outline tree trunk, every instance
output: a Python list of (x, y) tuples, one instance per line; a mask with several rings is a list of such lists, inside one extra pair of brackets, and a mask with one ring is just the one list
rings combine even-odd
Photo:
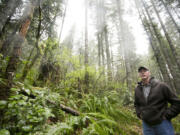
[(14, 14), (17, 7), (20, 5), (21, 1), (22, 0), (6, 0), (8, 1), (4, 4), (6, 4), (4, 8), (3, 7), (3, 11), (0, 12), (0, 19), (1, 17), (0, 22), (0, 32), (1, 34), (2, 30), (8, 19), (8, 18)]
[(108, 81), (112, 81), (112, 75), (111, 62), (110, 53), (109, 46), (108, 35), (107, 30), (107, 26), (105, 26), (104, 31), (105, 41), (106, 49), (107, 63), (107, 71), (108, 77)]
[(180, 34), (180, 28), (175, 21), (170, 11), (169, 10), (169, 9), (164, 1), (165, 0), (160, 0), (164, 7), (165, 7), (166, 11), (171, 19), (179, 34)]
[(111, 60), (111, 64), (112, 76), (112, 80), (114, 80), (114, 66), (113, 61), (114, 61), (112, 48), (111, 46), (110, 48), (111, 52), (110, 50), (111, 54), (110, 55), (111, 57), (110, 62)]
[(102, 62), (103, 70), (103, 74), (105, 77), (105, 57), (104, 52), (105, 54), (104, 47), (104, 41), (103, 43), (104, 40), (103, 31), (101, 31), (100, 38), (101, 36), (100, 40), (101, 44), (100, 42), (101, 46), (101, 55), (102, 61), (101, 59)]
[(58, 41), (60, 45), (61, 37), (62, 33), (65, 19), (66, 15), (66, 12), (68, 4), (68, 0), (66, 0), (64, 13), (63, 16), (61, 27)]
[(177, 10), (171, 5), (170, 6), (171, 8), (174, 12), (180, 21), (180, 15), (179, 15)]
[[(35, 47), (36, 45), (37, 52), (35, 56), (33, 58), (31, 63), (30, 64), (28, 63), (25, 64), (22, 74), (21, 80), (22, 80), (23, 82), (26, 77), (28, 73), (31, 69), (35, 63), (37, 59), (38, 59), (40, 55), (39, 44), (39, 40), (41, 35), (40, 34), (41, 28), (42, 16), (41, 12), (42, 14), (40, 3), (39, 4), (39, 22), (37, 31), (36, 40)], [(31, 57), (34, 50), (34, 48), (33, 48), (31, 53), (30, 54), (29, 59), (28, 57), (28, 62), (29, 62)]]
[[(49, 46), (47, 43), (44, 51), (44, 53), (41, 59), (40, 66), (39, 75), (37, 79), (39, 81), (40, 80), (41, 81), (45, 81), (44, 77), (45, 78), (43, 75), (42, 68), (45, 58), (46, 59), (48, 52), (48, 47), (49, 49), (48, 45)], [(34, 84), (37, 84), (35, 82), (34, 80)], [(47, 72), (47, 74), (48, 74), (48, 73)], [(47, 78), (46, 77), (46, 79), (47, 79)]]
[(96, 22), (97, 36), (98, 46), (97, 44), (98, 48), (98, 65), (100, 70), (101, 64), (101, 36), (100, 32), (101, 34), (100, 29), (100, 22), (101, 24), (100, 19), (100, 10), (99, 12), (100, 8), (99, 0), (97, 0), (96, 3), (96, 14), (97, 12), (96, 17)]
[[(23, 43), (27, 32), (30, 25), (32, 19), (35, 6), (32, 4), (31, 3), (30, 9), (27, 16), (26, 16), (22, 22), (21, 27), (19, 33), (19, 34), (16, 39), (17, 41), (13, 43), (15, 43), (12, 56), (10, 58), (8, 65), (7, 65), (5, 77), (8, 79), (9, 83), (9, 87), (11, 87), (14, 75), (17, 68), (18, 62), (19, 62), (19, 58), (21, 54), (21, 50), (22, 46)], [(28, 11), (24, 11), (26, 12)], [(26, 14), (28, 13), (24, 13)]]
[(127, 86), (129, 90), (132, 90), (132, 83), (130, 75), (130, 66), (128, 60), (128, 54), (126, 49), (125, 48), (126, 44), (125, 46), (124, 28), (123, 23), (124, 23), (122, 17), (122, 13), (120, 0), (116, 0), (118, 13), (119, 17), (120, 28), (119, 32), (120, 30), (119, 35), (119, 39), (123, 54), (124, 61), (125, 65), (126, 75), (126, 80)]
[(5, 57), (9, 54), (10, 46), (13, 40), (15, 40), (16, 33), (21, 25), (19, 24), (22, 22), (18, 22), (18, 24), (16, 25), (14, 30), (13, 31), (7, 38), (3, 43), (1, 48), (0, 49), (0, 53), (3, 54), (4, 58)]
[(166, 63), (158, 46), (157, 45), (157, 40), (154, 36), (154, 33), (150, 25), (149, 24), (147, 19), (145, 15), (144, 16), (145, 20), (144, 18), (144, 21), (141, 15), (140, 11), (137, 5), (136, 3), (136, 5), (137, 9), (142, 23), (147, 34), (150, 42), (150, 44), (154, 53), (154, 55), (156, 59), (158, 65), (162, 74), (164, 80), (175, 92), (175, 87), (169, 75), (166, 65)]
[(85, 83), (86, 87), (84, 91), (86, 93), (88, 93), (89, 83), (89, 75), (87, 67), (88, 69), (88, 62), (89, 64), (88, 59), (88, 0), (86, 0), (85, 3), (86, 4), (85, 7), (85, 63), (84, 61), (85, 67), (85, 75), (84, 80), (85, 78)]
[(98, 48), (98, 62), (99, 70), (102, 65), (102, 70), (103, 70), (102, 72), (105, 77), (105, 57), (104, 52), (105, 54), (104, 43), (105, 36), (104, 33), (104, 24), (105, 26), (104, 22), (105, 20), (104, 5), (104, 1), (102, 0), (97, 0), (96, 3), (97, 23), (97, 32)]
[(100, 69), (101, 65), (101, 43), (100, 45), (101, 41), (100, 42), (101, 38), (100, 40), (100, 34), (98, 32), (97, 36), (98, 44), (98, 65)]
[(4, 34), (5, 36), (6, 28), (10, 22), (12, 16), (9, 16), (6, 21), (3, 27), (2, 26), (2, 31), (0, 31), (0, 39), (2, 39), (3, 41)]
[(155, 11), (160, 23), (163, 30), (165, 34), (165, 36), (169, 44), (169, 46), (173, 55), (174, 59), (176, 62), (178, 66), (178, 68), (177, 70), (179, 71), (180, 73), (180, 70), (179, 70), (178, 70), (179, 69), (180, 69), (180, 59), (179, 60), (178, 55), (172, 41), (163, 23), (161, 18), (155, 5), (153, 0), (151, 0), (151, 2)]
[(167, 43), (165, 43), (161, 34), (159, 30), (158, 32), (157, 26), (152, 22), (152, 19), (143, 0), (141, 0), (143, 4), (145, 11), (148, 17), (148, 19), (150, 22), (151, 26), (153, 29), (155, 35), (159, 43), (160, 47), (161, 50), (164, 56), (166, 61), (171, 74), (173, 77), (174, 82), (176, 90), (180, 90), (180, 78), (179, 80), (180, 76), (179, 73), (175, 70), (177, 70), (177, 67), (174, 67), (174, 64), (169, 53), (166, 52), (170, 52), (169, 51), (166, 45), (165, 44)]
[(108, 81), (112, 81), (112, 73), (111, 68), (110, 55), (109, 46), (108, 31), (106, 22), (106, 18), (105, 15), (106, 17), (106, 12), (104, 2), (106, 1), (102, 1), (101, 3), (102, 9), (102, 15), (103, 13), (102, 20), (102, 27), (103, 25), (102, 33), (104, 37), (106, 49), (106, 55), (107, 67), (107, 71)]

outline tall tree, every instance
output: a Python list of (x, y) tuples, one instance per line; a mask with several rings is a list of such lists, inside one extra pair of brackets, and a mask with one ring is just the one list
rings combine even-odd
[(0, 19), (1, 17), (0, 22), (0, 33), (2, 33), (3, 28), (10, 19), (15, 12), (16, 8), (20, 5), (22, 1), (20, 0), (6, 0), (3, 4), (6, 6), (2, 7), (1, 6), (0, 15)]
[(98, 61), (99, 67), (100, 67), (102, 63), (102, 58), (101, 60), (102, 54), (102, 49), (101, 48), (103, 39), (102, 41), (102, 25), (101, 27), (102, 23), (102, 5), (101, 7), (102, 3), (101, 5), (102, 1), (101, 0), (97, 0), (96, 3), (96, 14), (97, 12), (96, 16), (97, 24), (96, 25), (97, 29), (97, 33), (98, 47)]
[(146, 32), (146, 33), (148, 36), (150, 43), (151, 46), (158, 65), (162, 74), (164, 80), (175, 92), (175, 87), (172, 79), (170, 78), (167, 67), (166, 65), (167, 65), (161, 51), (160, 50), (159, 46), (158, 45), (157, 46), (158, 42), (152, 28), (147, 19), (144, 13), (144, 12), (143, 10), (141, 15), (140, 9), (138, 5), (138, 2), (135, 0), (136, 7), (138, 11), (139, 16)]
[[(164, 25), (162, 20), (157, 9), (153, 0), (151, 0), (152, 5), (158, 18), (162, 28), (165, 34), (165, 36), (167, 40), (169, 45), (174, 58), (174, 59), (176, 62), (178, 66), (178, 69), (176, 70), (180, 69), (180, 59), (178, 58), (178, 54), (177, 53), (174, 45), (165, 27), (165, 25)], [(180, 70), (179, 71), (180, 73)]]
[[(57, 0), (54, 0), (50, 2), (48, 1), (41, 1), (39, 0), (38, 5), (38, 7), (36, 11), (35, 9), (33, 21), (31, 27), (32, 27), (30, 33), (29, 31), (28, 36), (35, 30), (33, 29), (37, 29), (36, 35), (34, 35), (36, 40), (35, 41), (35, 47), (32, 49), (30, 54), (27, 60), (28, 61), (25, 65), (23, 71), (23, 73), (21, 78), (23, 81), (26, 77), (28, 73), (38, 60), (39, 59), (41, 59), (41, 54), (39, 44), (40, 39), (43, 34), (43, 33), (47, 33), (49, 37), (55, 37), (54, 31), (54, 27), (56, 19), (60, 14), (61, 10), (60, 5), (62, 4), (61, 1)], [(45, 20), (43, 19), (48, 20), (48, 22), (42, 21)], [(33, 54), (36, 50), (36, 53), (33, 57)], [(37, 22), (38, 25), (36, 27), (36, 25), (34, 26)], [(48, 27), (44, 24), (48, 24), (49, 27)], [(45, 29), (48, 31), (43, 31), (43, 29)], [(32, 37), (31, 35), (28, 39)], [(47, 7), (48, 7), (48, 9), (44, 8)], [(31, 42), (32, 42), (32, 40), (28, 41)]]
[(126, 46), (125, 41), (125, 36), (124, 38), (125, 33), (124, 28), (124, 22), (122, 18), (122, 11), (121, 7), (122, 5), (120, 1), (121, 0), (116, 0), (118, 13), (120, 28), (119, 32), (120, 31), (119, 35), (120, 33), (119, 38), (120, 44), (123, 51), (123, 54), (125, 66), (127, 85), (130, 91), (131, 89), (132, 91), (132, 83), (130, 75), (131, 71), (130, 64), (128, 59), (128, 55), (127, 50), (125, 47)]
[(111, 81), (112, 79), (112, 75), (111, 62), (109, 46), (110, 46), (109, 42), (108, 33), (108, 26), (106, 21), (107, 21), (106, 15), (106, 11), (105, 4), (106, 1), (102, 1), (102, 12), (103, 16), (102, 21), (102, 29), (103, 27), (102, 31), (103, 35), (101, 35), (105, 37), (103, 38), (105, 41), (106, 50), (106, 54), (107, 68), (108, 81)]
[(88, 92), (89, 82), (89, 75), (87, 67), (88, 69), (88, 0), (85, 0), (85, 62), (84, 60), (85, 68), (85, 77), (84, 78), (86, 87), (84, 92), (87, 93)]
[(154, 24), (151, 17), (146, 5), (144, 1), (142, 0), (141, 1), (142, 3), (149, 20), (154, 32), (157, 39), (159, 43), (160, 47), (161, 50), (164, 56), (166, 61), (167, 61), (168, 69), (169, 69), (171, 74), (173, 77), (174, 82), (175, 86), (175, 87), (178, 91), (180, 88), (180, 78), (179, 80), (180, 75), (178, 71), (177, 73), (177, 67), (173, 65), (177, 64), (173, 61), (173, 60), (170, 53), (166, 53), (169, 52), (168, 46), (165, 44), (167, 44), (164, 39), (162, 35), (159, 30), (158, 31), (157, 25)]
[(21, 80), (25, 81), (24, 80), (26, 77), (28, 73), (36, 61), (40, 54), (39, 46), (39, 42), (41, 34), (40, 35), (41, 29), (42, 12), (41, 5), (41, 1), (39, 0), (38, 5), (39, 5), (38, 9), (39, 15), (39, 21), (37, 31), (36, 39), (35, 46), (37, 50), (37, 52), (33, 59), (32, 58), (32, 62), (29, 64), (28, 62), (30, 61), (33, 51), (34, 53), (34, 47), (32, 50), (30, 54), (30, 56), (29, 56), (27, 61), (28, 61), (25, 65), (23, 70)]
[(37, 3), (33, 1), (31, 1), (30, 4), (30, 6), (28, 5), (26, 10), (24, 11), (24, 15), (21, 25), (19, 32), (19, 34), (17, 36), (18, 41), (14, 42), (18, 45), (15, 45), (13, 49), (13, 53), (12, 56), (11, 56), (6, 69), (6, 74), (5, 74), (7, 79), (9, 80), (11, 86), (12, 80), (14, 75), (16, 70), (17, 70), (17, 65), (19, 61), (19, 58), (21, 54), (22, 45), (24, 41), (26, 35), (30, 24), (33, 16), (34, 11), (34, 7), (35, 8)]
[[(18, 30), (20, 25), (20, 21), (12, 21), (12, 17), (15, 16), (16, 16), (14, 20), (16, 20), (16, 18), (18, 18), (16, 14), (17, 14), (16, 12), (17, 8), (19, 8), (22, 4), (23, 3), (22, 0), (7, 0), (2, 3), (3, 6), (0, 6), (0, 18), (1, 16), (0, 25), (0, 40), (4, 41), (3, 42), (1, 46), (0, 47), (0, 53), (2, 53), (4, 57), (8, 55), (7, 54), (11, 51), (9, 51), (10, 49), (10, 45), (14, 39), (14, 36), (15, 34)], [(10, 25), (13, 25), (13, 28), (9, 29)], [(9, 31), (12, 31), (10, 35), (9, 33), (10, 33)], [(8, 27), (8, 30), (7, 29)]]
[(174, 25), (179, 33), (180, 35), (180, 28), (176, 22), (174, 18), (167, 5), (164, 1), (165, 0), (160, 0), (164, 7), (165, 7), (166, 11), (171, 19)]
[(58, 42), (60, 43), (61, 39), (62, 31), (63, 31), (64, 23), (66, 15), (66, 12), (68, 4), (68, 0), (66, 0), (65, 7), (62, 20), (61, 29), (60, 30)]
[(109, 47), (109, 43), (108, 34), (107, 27), (105, 24), (104, 31), (105, 41), (106, 49), (107, 63), (107, 67), (108, 81), (112, 81), (112, 73), (111, 62), (110, 51)]
[(105, 75), (105, 56), (104, 41), (104, 28), (105, 22), (104, 24), (105, 14), (104, 1), (102, 0), (97, 0), (96, 3), (97, 7), (96, 5), (97, 16), (96, 14), (97, 18), (97, 23), (96, 28), (97, 26), (97, 32), (98, 48), (98, 59), (99, 69), (102, 65), (103, 71), (103, 75)]
[(1, 87), (0, 90), (1, 90), (0, 99), (7, 99), (9, 95), (10, 91), (10, 89), (12, 86), (14, 76), (17, 69), (18, 61), (19, 63), (19, 58), (21, 54), (21, 50), (22, 46), (23, 43), (28, 30), (30, 24), (33, 16), (34, 9), (36, 5), (36, 3), (35, 1), (31, 1), (30, 3), (24, 11), (23, 18), (21, 22), (21, 26), (19, 32), (16, 36), (16, 41), (14, 41), (15, 46), (14, 44), (13, 52), (8, 63), (8, 64), (6, 68), (5, 77), (8, 81), (8, 83), (6, 87)]

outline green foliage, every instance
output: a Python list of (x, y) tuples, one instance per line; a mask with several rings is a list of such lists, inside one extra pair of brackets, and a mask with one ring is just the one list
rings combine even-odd
[[(88, 67), (89, 77), (89, 90), (90, 94), (83, 94), (84, 84), (84, 80), (85, 70), (83, 69), (67, 73), (64, 81), (60, 82), (59, 87), (55, 87), (54, 91), (58, 92), (62, 95), (61, 102), (64, 102), (66, 105), (78, 110), (83, 113), (81, 117), (78, 117), (79, 120), (78, 129), (73, 128), (73, 119), (69, 122), (69, 118), (65, 118), (62, 123), (58, 123), (50, 127), (45, 131), (47, 134), (53, 131), (54, 135), (61, 133), (62, 135), (77, 134), (82, 134), (87, 135), (92, 134), (92, 135), (96, 134), (101, 135), (119, 134), (120, 133), (125, 135), (128, 134), (140, 134), (141, 130), (139, 121), (136, 117), (132, 112), (132, 110), (121, 105), (126, 103), (126, 98), (128, 95), (128, 103), (130, 101), (132, 104), (132, 95), (130, 92), (126, 92), (127, 90), (126, 86), (118, 83), (109, 83), (107, 86), (106, 84), (100, 85), (105, 80), (103, 76), (92, 67)], [(87, 119), (87, 125), (82, 124), (83, 119)], [(71, 118), (76, 120), (76, 116)]]
[(180, 133), (180, 116), (177, 117), (172, 120), (172, 121), (174, 128), (177, 133)]
[[(71, 72), (68, 72), (65, 77), (66, 79), (61, 81), (60, 86), (60, 87), (64, 89), (64, 91), (68, 92), (69, 94), (72, 93), (76, 92), (77, 93), (83, 94), (84, 92), (85, 87), (86, 87), (84, 82), (86, 81), (84, 79), (85, 75), (85, 68), (80, 68), (82, 69), (75, 70)], [(100, 75), (102, 74), (98, 72), (97, 71), (95, 67), (88, 67), (87, 69), (89, 77), (89, 86), (88, 90), (92, 93), (97, 93), (95, 92), (99, 91), (99, 87), (101, 89), (99, 85), (101, 85), (101, 80), (102, 82), (103, 87), (105, 85), (104, 80), (105, 80), (104, 76)]]
[[(51, 97), (48, 97), (48, 92), (45, 93), (44, 91), (35, 90), (35, 88), (31, 93), (31, 90), (27, 88), (22, 87), (20, 88), (16, 87), (18, 88), (14, 88), (10, 89), (12, 90), (14, 94), (9, 97), (8, 101), (1, 101), (0, 104), (0, 109), (3, 109), (4, 113), (3, 117), (1, 120), (0, 128), (6, 129), (10, 131), (11, 133), (28, 134), (26, 133), (37, 131), (42, 129), (42, 127), (49, 117), (54, 117), (53, 113), (52, 115), (52, 110), (47, 106), (45, 101), (47, 97), (48, 98), (52, 98), (52, 94)], [(31, 95), (32, 93), (37, 97), (34, 99), (29, 97), (30, 93)], [(22, 94), (21, 91), (23, 90), (27, 95)]]
[[(1, 65), (0, 63), (0, 69), (2, 73), (5, 72), (7, 64), (8, 64), (9, 58), (8, 56), (4, 58), (4, 57), (0, 52), (0, 61)], [(1, 77), (3, 75), (1, 74), (0, 74)]]
[(108, 135), (118, 133), (123, 133), (123, 132), (127, 133), (131, 131), (131, 130), (124, 128), (127, 124), (129, 127), (133, 126), (133, 122), (136, 126), (137, 123), (139, 123), (136, 117), (130, 112), (132, 111), (127, 109), (127, 108), (120, 106), (120, 99), (118, 99), (119, 94), (115, 91), (109, 91), (111, 92), (107, 92), (105, 96), (100, 97), (93, 95), (89, 94), (85, 99), (81, 99), (83, 100), (83, 102), (80, 109), (83, 111), (81, 112), (94, 112), (92, 113), (87, 113), (87, 114), (90, 118), (90, 120), (92, 123), (84, 132), (88, 134), (97, 134), (102, 135), (106, 134)]
[[(48, 134), (57, 135), (70, 135), (74, 134), (81, 135), (109, 135), (120, 134), (124, 135), (131, 134), (137, 135), (141, 133), (140, 122), (133, 113), (132, 110), (122, 106), (122, 104), (124, 101), (124, 97), (120, 91), (126, 87), (120, 87), (120, 85), (110, 84), (105, 87), (104, 86), (105, 90), (101, 90), (100, 87), (92, 93), (88, 94), (84, 94), (83, 91), (78, 91), (83, 89), (84, 69), (81, 70), (72, 72), (67, 74), (66, 80), (53, 90), (48, 88), (32, 87), (31, 85), (18, 82), (19, 81), (15, 82), (15, 86), (11, 89), (12, 93), (8, 100), (9, 101), (0, 101), (0, 109), (3, 110), (3, 118), (0, 122), (0, 129), (5, 129), (14, 134), (19, 134), (50, 135)], [(89, 90), (93, 91), (94, 85), (100, 76), (95, 69), (96, 68), (88, 68), (89, 73), (90, 77), (90, 85)], [(81, 116), (72, 116), (63, 112), (59, 107), (60, 103), (75, 109), (81, 112)], [(48, 103), (47, 101), (53, 101), (56, 105)], [(82, 84), (82, 87), (77, 86)], [(31, 97), (33, 94), (34, 98)]]
[[(133, 113), (132, 110), (127, 107), (123, 107), (122, 104), (131, 104), (133, 100), (132, 99), (132, 94), (127, 90), (127, 86), (123, 84), (116, 82), (111, 82), (107, 83), (104, 75), (103, 74), (102, 70), (97, 71), (95, 67), (88, 67), (89, 79), (89, 86), (88, 90), (89, 94), (84, 94), (85, 85), (84, 83), (85, 69), (81, 67), (77, 56), (69, 57), (66, 53), (61, 55), (62, 57), (58, 56), (54, 58), (50, 52), (46, 55), (45, 59), (55, 59), (59, 60), (56, 64), (60, 66), (60, 72), (56, 72), (57, 74), (66, 70), (67, 72), (58, 85), (54, 83), (53, 85), (51, 81), (47, 82), (52, 85), (48, 88), (33, 87), (29, 81), (26, 81), (25, 84), (18, 82), (18, 78), (14, 80), (14, 87), (11, 89), (12, 93), (8, 100), (9, 101), (0, 101), (0, 109), (3, 110), (3, 118), (0, 122), (0, 129), (5, 129), (14, 134), (26, 134), (43, 135), (47, 134), (58, 135), (70, 135), (74, 134), (81, 135), (111, 135), (120, 134), (124, 135), (128, 134), (132, 134), (139, 135), (141, 130), (139, 121)], [(59, 108), (59, 104), (63, 104), (81, 112), (81, 116), (72, 116), (64, 112)], [(55, 41), (47, 40), (47, 44), (53, 44), (56, 46)], [(48, 83), (46, 82), (42, 82), (41, 86)], [(55, 103), (55, 104), (48, 103), (49, 100)], [(50, 46), (49, 50), (53, 52), (53, 50)], [(32, 98), (32, 95), (36, 97)], [(32, 71), (37, 72), (33, 69)], [(62, 65), (59, 63), (63, 63)], [(53, 65), (54, 67), (57, 65)], [(126, 99), (128, 96), (128, 100)]]
[(0, 130), (0, 135), (10, 135), (9, 131), (7, 130), (4, 129)]
[(56, 124), (52, 125), (48, 125), (48, 129), (47, 127), (45, 131), (35, 133), (39, 135), (43, 134), (47, 134), (58, 135), (58, 134), (65, 135), (77, 134), (78, 135), (82, 134), (83, 135), (108, 135), (121, 134), (125, 135), (130, 134), (138, 135), (141, 131), (140, 124), (139, 120), (136, 117), (132, 112), (131, 109), (129, 109), (120, 105), (121, 101), (120, 102), (119, 94), (115, 91), (109, 91), (100, 96), (99, 95), (87, 94), (82, 97), (78, 99), (77, 98), (76, 96), (71, 96), (71, 94), (76, 94), (72, 92), (68, 95), (65, 94), (61, 100), (65, 100), (63, 101), (68, 103), (66, 104), (71, 107), (75, 108), (82, 112), (80, 116), (76, 117), (74, 116), (70, 116), (70, 117), (66, 115), (66, 117)]
[(68, 117), (66, 120), (66, 122), (57, 123), (56, 125), (50, 126), (49, 125), (48, 130), (47, 130), (43, 133), (46, 135), (52, 134), (50, 135), (59, 135), (57, 134), (66, 135), (70, 135), (76, 132), (77, 133), (81, 128), (82, 130), (83, 125), (84, 127), (86, 123), (86, 119), (82, 116), (76, 117), (70, 116), (72, 117)]
[(4, 100), (0, 100), (0, 109), (4, 109), (6, 107), (7, 103), (8, 102)]

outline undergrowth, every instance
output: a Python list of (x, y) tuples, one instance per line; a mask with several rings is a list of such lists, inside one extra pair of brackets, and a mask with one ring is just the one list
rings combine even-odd
[[(34, 87), (30, 85), (26, 85), (17, 81), (14, 87), (10, 90), (12, 91), (11, 95), (7, 101), (0, 101), (0, 109), (3, 116), (0, 120), (0, 131), (1, 135), (9, 134), (14, 135), (82, 135), (111, 135), (120, 134), (124, 135), (129, 134), (133, 134), (138, 135), (140, 131), (140, 123), (132, 111), (132, 110), (127, 107), (123, 107), (120, 102), (122, 102), (119, 95), (118, 91), (107, 91), (102, 94), (82, 94), (78, 98), (79, 94), (74, 90), (69, 93), (56, 90), (51, 90), (47, 88)], [(80, 116), (73, 116), (62, 111), (58, 105), (63, 104), (76, 110), (80, 111)], [(53, 101), (56, 104), (52, 104), (47, 101)]]
[[(136, 116), (133, 105), (133, 98), (130, 93), (126, 92), (126, 86), (121, 85), (117, 83), (112, 83), (107, 85), (103, 84), (104, 79), (98, 77), (94, 75), (96, 71), (94, 69), (90, 72), (89, 86), (88, 93), (83, 93), (84, 85), (82, 77), (84, 70), (73, 73), (67, 74), (66, 79), (57, 85), (41, 88), (43, 87), (35, 87), (27, 83), (20, 83), (19, 81), (15, 81), (13, 87), (11, 90), (11, 95), (6, 101), (1, 99), (0, 104), (0, 115), (3, 117), (0, 117), (0, 135), (142, 135), (141, 122)], [(74, 110), (76, 110), (81, 113), (79, 116), (75, 116), (62, 110), (61, 111), (60, 103)], [(179, 123), (180, 119), (173, 119), (173, 122), (176, 132), (180, 132), (180, 127)], [(5, 85), (5, 81), (0, 79), (1, 83)]]

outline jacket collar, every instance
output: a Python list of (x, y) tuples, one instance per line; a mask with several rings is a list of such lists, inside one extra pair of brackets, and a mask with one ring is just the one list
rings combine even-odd
[[(151, 87), (153, 87), (157, 84), (158, 80), (153, 77), (150, 78), (150, 83), (149, 83)], [(141, 80), (139, 83), (138, 81), (138, 86), (141, 87), (145, 86), (143, 84)]]

